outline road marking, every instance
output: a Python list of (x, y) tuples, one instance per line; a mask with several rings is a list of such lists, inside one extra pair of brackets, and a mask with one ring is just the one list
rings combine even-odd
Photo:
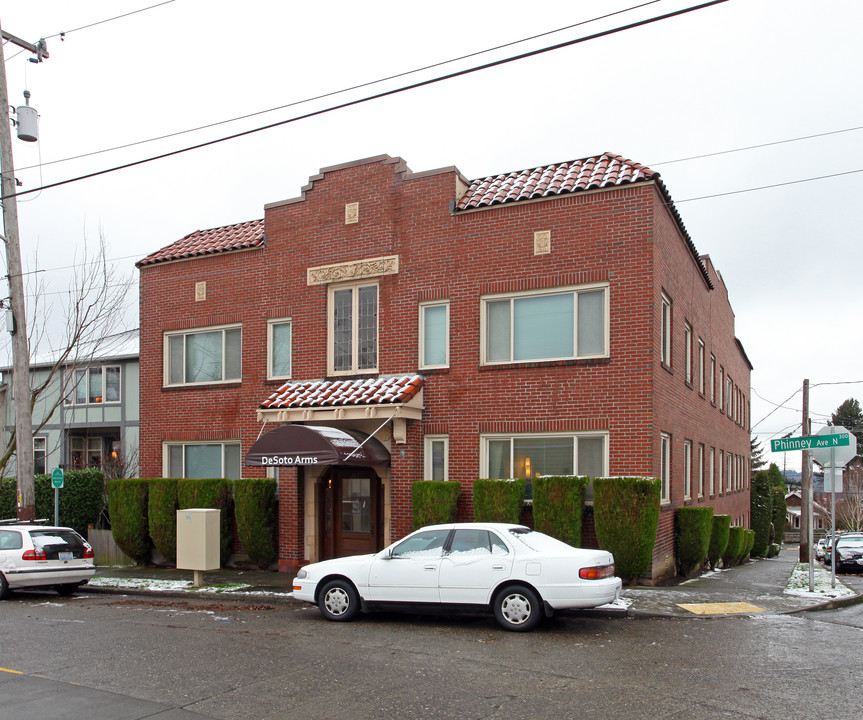
[(0, 668), (0, 671), (15, 674), (25, 674), (22, 672), (4, 668)]
[(703, 615), (716, 614), (730, 614), (741, 613), (766, 612), (766, 609), (744, 602), (732, 602), (730, 603), (706, 603), (684, 604), (678, 604), (678, 606), (695, 614)]

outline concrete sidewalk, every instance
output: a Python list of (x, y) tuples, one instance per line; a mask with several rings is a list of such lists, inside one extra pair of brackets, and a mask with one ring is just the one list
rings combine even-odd
[[(764, 613), (777, 614), (828, 608), (843, 604), (863, 601), (863, 575), (836, 575), (837, 590), (843, 586), (848, 589), (845, 597), (832, 598), (829, 584), (818, 584), (819, 593), (789, 594), (786, 589), (797, 562), (797, 547), (787, 547), (775, 558), (753, 560), (743, 565), (726, 570), (705, 573), (700, 577), (671, 586), (655, 587), (624, 587), (620, 603), (593, 611), (622, 615), (652, 617), (707, 617), (719, 615)], [(127, 594), (142, 594), (177, 597), (200, 596), (230, 599), (263, 599), (274, 602), (297, 602), (291, 596), (293, 575), (288, 573), (226, 569), (203, 573), (203, 588), (192, 587), (193, 572), (171, 568), (137, 567), (100, 567), (95, 578), (82, 592), (105, 592)], [(808, 591), (808, 571), (800, 584), (804, 591)], [(823, 580), (825, 569), (816, 562), (816, 569)], [(829, 582), (829, 568), (825, 574)]]

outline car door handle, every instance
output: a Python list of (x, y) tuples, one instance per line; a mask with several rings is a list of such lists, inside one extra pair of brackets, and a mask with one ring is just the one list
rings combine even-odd
[(497, 564), (499, 565), (493, 565), (492, 568), (494, 570), (504, 570), (505, 568), (506, 567), (502, 564)]
[(432, 571), (437, 569), (437, 566), (433, 565), (427, 565), (423, 568), (426, 570), (430, 570)]

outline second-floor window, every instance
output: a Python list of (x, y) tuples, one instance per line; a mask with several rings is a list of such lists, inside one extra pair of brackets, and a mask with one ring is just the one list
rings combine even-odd
[(510, 296), (488, 296), (483, 299), (482, 318), (483, 330), (483, 362), (487, 364), (509, 363), (605, 356), (607, 352), (608, 288), (594, 286), (549, 292), (528, 293)]
[(82, 405), (120, 402), (120, 366), (108, 365), (74, 370), (70, 375), (70, 382), (72, 386), (65, 398), (66, 404)]
[(449, 347), (448, 343), (449, 329), (449, 305), (448, 301), (425, 303), (420, 306), (420, 368), (432, 368), (447, 367), (449, 363)]
[(672, 335), (671, 331), (672, 313), (672, 300), (663, 292), (661, 302), (661, 348), (660, 348), (662, 364), (668, 367), (671, 367)]
[(240, 326), (223, 327), (173, 333), (165, 333), (165, 380), (167, 385), (178, 385), (235, 381), (241, 379), (241, 347), (242, 331)]
[(329, 287), (329, 369), (331, 373), (372, 372), (377, 369), (378, 357), (378, 287), (376, 282)]
[(291, 374), (291, 362), (292, 324), (290, 320), (275, 320), (268, 323), (268, 378), (289, 378)]

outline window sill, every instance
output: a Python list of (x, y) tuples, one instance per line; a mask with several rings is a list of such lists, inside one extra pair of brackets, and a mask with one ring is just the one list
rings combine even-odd
[(610, 364), (612, 358), (608, 357), (600, 358), (571, 359), (561, 360), (531, 361), (524, 362), (489, 364), (481, 364), (478, 368), (480, 372), (543, 367), (555, 367), (578, 366), (590, 367)]
[(192, 391), (202, 389), (225, 388), (239, 387), (243, 384), (241, 379), (227, 381), (174, 385), (162, 385), (162, 391)]

